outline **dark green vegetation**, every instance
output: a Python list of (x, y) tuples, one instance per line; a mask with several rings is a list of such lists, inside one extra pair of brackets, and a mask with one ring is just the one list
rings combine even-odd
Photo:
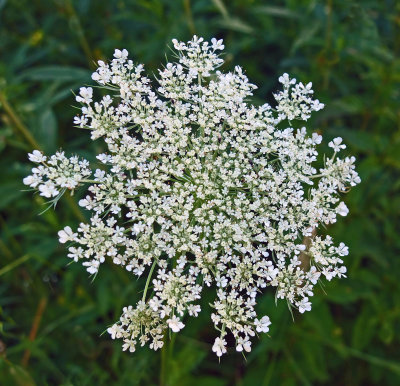
[(214, 337), (207, 311), (190, 323), (177, 337), (173, 350), (165, 364), (167, 383), (171, 385), (345, 385), (400, 385), (400, 236), (400, 58), (400, 4), (394, 0), (333, 1), (303, 0), (270, 1), (252, 0), (119, 0), (115, 1), (65, 0), (0, 0), (0, 182), (0, 385), (150, 385), (159, 383), (161, 355), (145, 348), (131, 354), (121, 352), (120, 342), (112, 342), (107, 334), (99, 335), (120, 316), (122, 306), (136, 301), (143, 285), (122, 269), (106, 264), (92, 284), (82, 265), (68, 263), (65, 250), (57, 241), (57, 231), (66, 225), (75, 226), (84, 217), (72, 200), (62, 199), (55, 214), (51, 209), (41, 216), (43, 199), (23, 191), (22, 179), (30, 169), (26, 153), (36, 147), (52, 153), (62, 146), (68, 154), (78, 153), (92, 161), (99, 145), (91, 142), (87, 132), (72, 127), (75, 99), (70, 91), (90, 82), (93, 60), (111, 58), (115, 48), (127, 48), (134, 59), (154, 71), (162, 61), (171, 38), (190, 39), (192, 34), (226, 39), (226, 70), (238, 63), (244, 67), (250, 79), (257, 84), (256, 101), (271, 100), (271, 92), (277, 87), (277, 75), (287, 72), (304, 82), (312, 81), (317, 96), (326, 106), (307, 126), (320, 130), (326, 143), (335, 136), (342, 136), (349, 147), (344, 153), (356, 155), (362, 183), (344, 198), (351, 213), (330, 229), (338, 241), (344, 241), (350, 248), (348, 279), (332, 281), (316, 291), (312, 312), (296, 316), (294, 324), (284, 302), (275, 305), (271, 291), (258, 306), (272, 318), (270, 336), (254, 342), (252, 353), (245, 359), (234, 350), (219, 363), (210, 346)]

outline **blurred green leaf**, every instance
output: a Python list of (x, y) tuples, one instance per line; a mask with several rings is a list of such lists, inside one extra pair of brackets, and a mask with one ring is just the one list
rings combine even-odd
[(229, 30), (241, 32), (249, 34), (253, 33), (254, 30), (252, 26), (242, 21), (241, 19), (233, 17), (230, 17), (226, 19), (222, 19), (217, 23), (221, 26)]
[(25, 71), (21, 73), (20, 77), (23, 79), (39, 81), (46, 81), (51, 80), (77, 82), (79, 81), (86, 82), (90, 81), (91, 73), (88, 69), (75, 67), (61, 66), (54, 66), (50, 65), (48, 66), (44, 66), (32, 68)]
[(9, 204), (18, 199), (19, 199), (20, 196), (24, 194), (21, 190), (27, 187), (21, 183), (23, 182), (21, 181), (15, 181), (11, 180), (13, 181), (8, 181), (0, 185), (0, 209), (2, 209), (6, 208)]
[(373, 316), (374, 314), (370, 307), (365, 307), (363, 311), (357, 318), (355, 323), (353, 332), (352, 337), (352, 346), (356, 349), (361, 350), (365, 348), (370, 342), (373, 337), (375, 331), (374, 331), (377, 327), (377, 319)]
[(190, 345), (185, 345), (178, 353), (174, 355), (173, 360), (168, 363), (170, 367), (168, 370), (169, 375), (168, 378), (168, 382), (173, 385), (177, 385), (179, 384), (183, 385), (190, 381), (190, 377), (188, 377), (191, 373), (205, 357), (208, 353), (203, 349)]
[(7, 0), (0, 0), (0, 12), (6, 4), (7, 2)]
[(279, 17), (297, 19), (301, 17), (301, 15), (300, 14), (289, 9), (284, 7), (272, 6), (265, 6), (267, 5), (263, 6), (254, 7), (254, 11), (257, 13), (265, 14)]
[(51, 109), (45, 109), (40, 113), (37, 133), (36, 137), (45, 149), (47, 153), (55, 152), (56, 148), (58, 127), (57, 129), (57, 121), (56, 117), (54, 113)]
[(12, 386), (35, 386), (36, 384), (31, 377), (27, 371), (20, 366), (14, 364), (4, 359), (0, 358), (0, 376), (2, 384)]
[(321, 23), (317, 21), (316, 21), (311, 25), (306, 27), (299, 33), (297, 37), (294, 41), (290, 51), (292, 54), (301, 47), (305, 45), (310, 43), (310, 42), (321, 28)]

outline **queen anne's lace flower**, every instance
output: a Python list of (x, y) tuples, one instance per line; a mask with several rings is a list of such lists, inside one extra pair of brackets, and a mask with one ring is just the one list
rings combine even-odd
[(40, 191), (40, 195), (48, 198), (55, 197), (65, 192), (66, 189), (73, 190), (91, 174), (89, 167), (89, 162), (85, 160), (81, 160), (76, 156), (68, 158), (64, 156), (64, 152), (58, 152), (50, 157), (49, 159), (38, 150), (34, 150), (31, 154), (28, 155), (30, 160), (41, 165), (32, 168), (32, 174), (24, 178), (23, 183)]
[(180, 320), (180, 319), (175, 316), (171, 317), (173, 318), (167, 320), (168, 325), (170, 329), (174, 332), (179, 332), (185, 326)]
[(323, 104), (313, 98), (312, 84), (303, 85), (285, 74), (278, 78), (284, 89), (275, 95), (278, 105), (274, 108), (267, 104), (256, 106), (248, 102), (256, 86), (250, 83), (240, 66), (226, 73), (216, 69), (224, 63), (217, 52), (224, 48), (222, 40), (212, 39), (211, 44), (195, 36), (189, 43), (173, 41), (178, 62), (169, 63), (158, 72), (156, 87), (143, 73), (144, 67), (129, 60), (127, 50), (116, 50), (110, 64), (100, 61), (92, 79), (111, 93), (96, 99), (91, 88), (82, 87), (76, 100), (82, 104), (82, 114), (74, 119), (77, 126), (91, 130), (92, 140), (103, 137), (108, 151), (97, 156), (101, 167), (92, 174), (87, 161), (74, 156), (68, 159), (61, 151), (48, 158), (36, 149), (28, 158), (37, 164), (23, 182), (47, 197), (58, 197), (67, 189), (73, 190), (85, 182), (90, 184), (87, 192), (78, 204), (92, 213), (89, 224), (81, 223), (75, 232), (68, 226), (59, 232), (60, 243), (70, 242), (68, 256), (75, 261), (82, 261), (88, 272), (95, 275), (105, 260), (124, 267), (134, 275), (147, 277), (142, 299), (134, 306), (125, 307), (119, 321), (107, 330), (112, 338), (123, 339), (123, 350), (135, 351), (137, 344), (148, 344), (154, 350), (161, 348), (167, 328), (177, 332), (184, 328), (186, 315), (196, 317), (201, 311), (199, 302), (204, 288), (214, 286), (216, 293), (211, 318), (219, 334), (211, 348), (219, 357), (228, 351), (226, 337), (229, 330), (236, 342), (236, 351), (247, 352), (251, 351), (251, 338), (258, 333), (268, 333), (271, 322), (267, 315), (258, 316), (255, 309), (258, 297), (267, 287), (275, 287), (277, 299), (284, 299), (301, 313), (311, 310), (310, 298), (319, 279), (345, 276), (346, 271), (341, 258), (349, 253), (343, 242), (336, 247), (331, 237), (316, 236), (319, 225), (335, 223), (338, 214), (344, 217), (349, 211), (339, 195), (360, 182), (352, 157), (340, 158), (338, 154), (345, 146), (339, 137), (328, 144), (335, 152), (318, 171), (315, 166), (318, 156), (317, 146), (323, 140), (321, 135), (292, 127), (291, 120), (308, 120), (312, 112), (323, 108)]

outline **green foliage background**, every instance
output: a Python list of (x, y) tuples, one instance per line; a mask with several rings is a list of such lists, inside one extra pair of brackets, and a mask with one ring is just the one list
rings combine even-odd
[(68, 265), (65, 248), (58, 244), (56, 232), (66, 225), (76, 225), (84, 217), (72, 200), (62, 199), (56, 212), (48, 211), (40, 217), (44, 200), (23, 190), (22, 179), (31, 169), (25, 154), (38, 145), (50, 154), (60, 147), (93, 160), (101, 145), (90, 141), (88, 133), (72, 127), (75, 101), (71, 91), (89, 83), (94, 60), (111, 58), (115, 48), (127, 48), (134, 59), (153, 71), (165, 60), (164, 54), (173, 37), (188, 40), (195, 33), (206, 38), (225, 38), (226, 52), (224, 70), (242, 64), (250, 79), (257, 84), (256, 101), (270, 100), (279, 75), (285, 71), (305, 82), (312, 81), (317, 97), (327, 105), (308, 125), (324, 134), (325, 143), (335, 136), (342, 136), (348, 145), (346, 152), (357, 156), (362, 183), (345, 197), (351, 213), (328, 230), (350, 247), (348, 279), (331, 282), (316, 291), (312, 312), (296, 316), (294, 324), (284, 303), (275, 306), (272, 294), (265, 295), (259, 308), (272, 317), (271, 333), (256, 343), (246, 362), (234, 349), (219, 362), (210, 349), (214, 337), (205, 301), (203, 315), (189, 324), (178, 336), (166, 365), (167, 385), (347, 385), (400, 385), (400, 259), (400, 109), (400, 3), (395, 0), (292, 0), (272, 1), (250, 0), (132, 0), (101, 1), (89, 0), (0, 0), (0, 227), (0, 385), (150, 385), (159, 383), (161, 355), (143, 348), (132, 354), (122, 353), (120, 343), (111, 341), (107, 334), (100, 336), (107, 326), (119, 318), (122, 306), (137, 301), (143, 285), (122, 269), (105, 266), (93, 283), (79, 264)]

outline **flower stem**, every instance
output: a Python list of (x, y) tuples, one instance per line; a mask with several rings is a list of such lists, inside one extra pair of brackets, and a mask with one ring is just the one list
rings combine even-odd
[(176, 333), (173, 333), (169, 340), (169, 331), (166, 331), (164, 337), (164, 344), (161, 350), (161, 357), (160, 380), (160, 386), (164, 386), (168, 385), (168, 376), (167, 369), (170, 369), (170, 361), (172, 357), (174, 344), (176, 339), (177, 335)]
[(97, 184), (101, 182), (99, 181), (88, 179), (83, 179), (81, 180), (79, 181), (81, 182), (86, 183)]
[(168, 352), (168, 343), (167, 345), (168, 339), (168, 332), (166, 332), (164, 336), (164, 343), (162, 348), (161, 349), (161, 358), (160, 379), (160, 386), (166, 386), (167, 384), (167, 376), (166, 371), (167, 367), (168, 355), (167, 350)]
[(155, 258), (152, 265), (148, 276), (146, 282), (144, 292), (142, 297), (142, 301), (144, 302), (146, 298), (147, 292), (152, 275), (153, 272), (157, 261)]
[(34, 149), (40, 150), (41, 148), (37, 141), (35, 139), (27, 128), (22, 122), (12, 107), (9, 103), (5, 95), (0, 91), (0, 102), (4, 110), (14, 124), (14, 128), (20, 132), (25, 139), (32, 147)]
[(90, 45), (87, 39), (83, 29), (78, 15), (71, 0), (65, 0), (64, 5), (65, 3), (65, 10), (69, 19), (69, 22), (72, 28), (74, 33), (75, 33), (83, 51), (87, 59), (90, 66), (92, 67), (94, 60), (94, 56), (91, 50)]

